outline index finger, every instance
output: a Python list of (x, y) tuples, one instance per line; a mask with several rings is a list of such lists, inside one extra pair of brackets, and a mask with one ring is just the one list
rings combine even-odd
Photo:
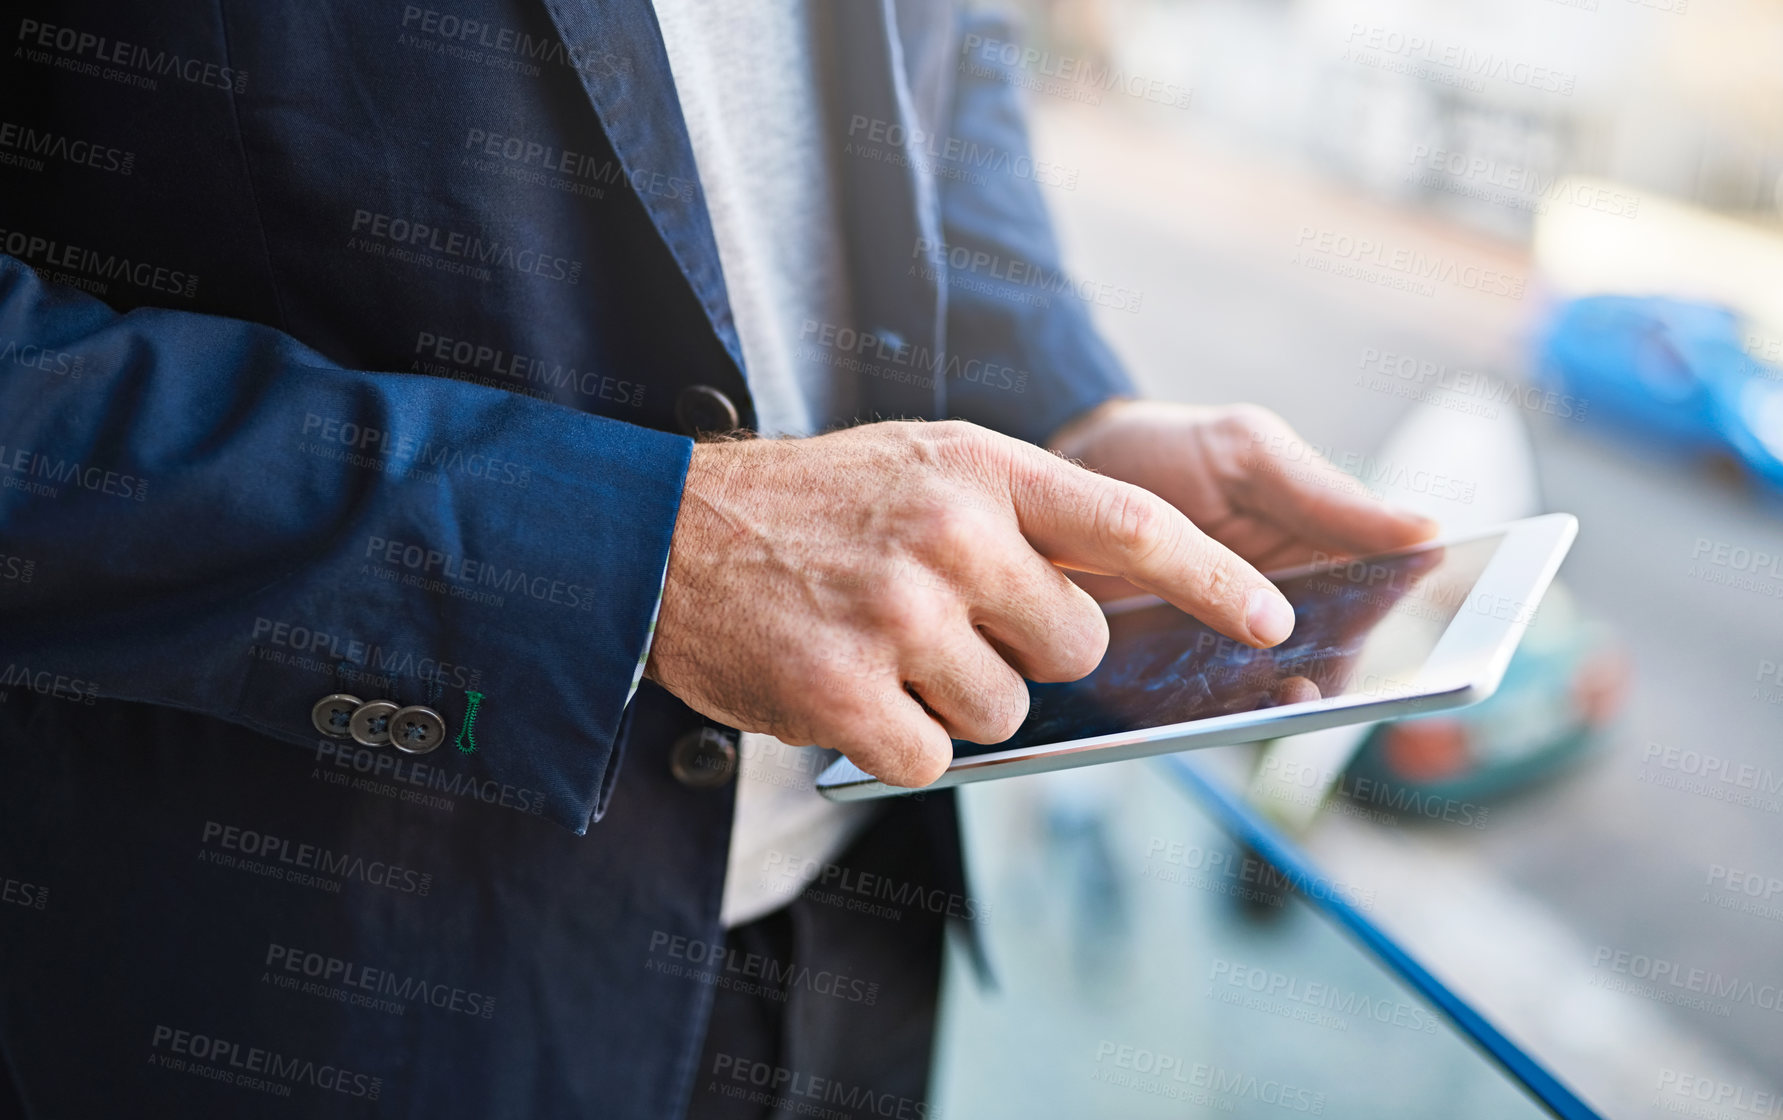
[(1246, 561), (1201, 531), (1176, 508), (1150, 491), (1103, 476), (1037, 448), (1018, 456), (1011, 477), (1011, 498), (1021, 532), (1037, 552), (1061, 566), (1120, 577), (1189, 613), (1221, 633), (1254, 646), (1273, 646), (1291, 634), (1295, 614), (1282, 593)]

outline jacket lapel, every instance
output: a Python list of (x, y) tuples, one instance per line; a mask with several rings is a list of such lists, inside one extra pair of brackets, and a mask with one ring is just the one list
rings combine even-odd
[[(697, 297), (714, 331), (741, 374), (744, 362), (697, 167), (653, 6), (648, 0), (544, 0), (546, 8), (572, 58), (609, 58), (622, 64), (578, 65), (575, 70), (633, 191)], [(658, 189), (677, 182), (694, 185), (692, 189)]]
[(903, 417), (936, 418), (943, 415), (944, 377), (941, 367), (945, 272), (941, 267), (939, 204), (932, 181), (918, 173), (924, 159), (911, 132), (918, 119), (891, 0), (855, 0), (836, 5), (834, 88), (836, 150), (846, 152), (848, 122), (855, 117), (902, 123), (904, 160), (884, 161), (843, 157), (840, 162), (843, 219), (859, 328), (895, 348), (907, 344), (917, 353), (916, 365), (930, 374), (929, 384), (868, 376), (861, 383), (864, 419)]

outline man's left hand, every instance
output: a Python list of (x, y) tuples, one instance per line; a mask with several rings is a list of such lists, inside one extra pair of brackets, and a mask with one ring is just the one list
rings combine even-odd
[[(1264, 572), (1313, 561), (1315, 553), (1356, 556), (1408, 546), (1433, 537), (1438, 525), (1420, 515), (1388, 507), (1355, 478), (1337, 469), (1273, 412), (1255, 405), (1198, 406), (1156, 401), (1113, 400), (1070, 422), (1049, 443), (1050, 448), (1110, 477), (1138, 485), (1169, 501), (1206, 533)], [(1137, 592), (1119, 579), (1085, 575), (1078, 581), (1103, 601)]]

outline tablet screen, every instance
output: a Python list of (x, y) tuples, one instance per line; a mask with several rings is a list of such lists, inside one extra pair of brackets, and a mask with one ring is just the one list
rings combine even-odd
[(1365, 692), (1388, 696), (1412, 686), (1450, 622), (1474, 594), (1477, 582), (1504, 538), (1501, 534), (1342, 565), (1277, 581), (1296, 613), (1292, 635), (1278, 647), (1261, 651), (1220, 635), (1172, 606), (1151, 605), (1109, 614), (1110, 642), (1105, 658), (1090, 676), (1067, 684), (1030, 684), (1030, 716), (1011, 739), (991, 747), (956, 742), (957, 755), (1045, 745)]

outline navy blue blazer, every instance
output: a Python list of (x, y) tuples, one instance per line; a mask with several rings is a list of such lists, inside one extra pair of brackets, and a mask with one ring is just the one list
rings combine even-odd
[[(113, 1115), (677, 1116), (684, 1107), (711, 989), (673, 973), (716, 942), (733, 789), (682, 780), (671, 753), (701, 718), (638, 677), (696, 424), (729, 406), (749, 426), (749, 382), (668, 64), (648, 0), (320, 0), (310, 3), (71, 0), (11, 18), (0, 73), (0, 1057), (0, 1107), (42, 1117)], [(1035, 181), (1001, 25), (970, 23), (944, 2), (837, 4), (825, 107), (841, 181), (855, 304), (850, 322), (806, 324), (805, 337), (860, 383), (861, 419), (956, 416), (1033, 440), (1130, 385), (1088, 321), (1095, 292), (1066, 281)], [(332, 692), (433, 708), (449, 743), (416, 756), (318, 735), (311, 707)]]

